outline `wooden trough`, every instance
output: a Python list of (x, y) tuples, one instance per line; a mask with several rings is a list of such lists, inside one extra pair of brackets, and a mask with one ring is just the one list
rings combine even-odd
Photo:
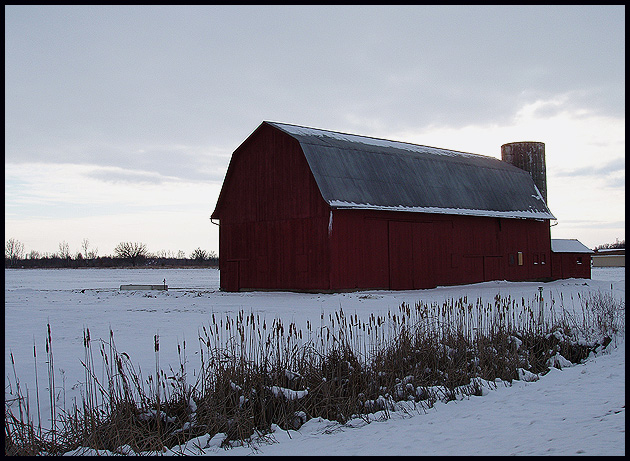
[(128, 284), (126, 285), (122, 285), (120, 286), (120, 290), (168, 290), (168, 286), (166, 284), (146, 285), (132, 284)]

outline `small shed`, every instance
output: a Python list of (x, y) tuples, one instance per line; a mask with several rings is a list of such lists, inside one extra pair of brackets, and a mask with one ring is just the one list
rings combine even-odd
[(591, 256), (594, 252), (576, 239), (551, 239), (552, 265), (552, 276), (554, 279), (575, 278), (591, 278)]
[(260, 290), (333, 291), (371, 289), (413, 289), (496, 280), (549, 280), (551, 276), (550, 220), (554, 219), (530, 172), (494, 157), (275, 122), (263, 122), (233, 153), (212, 218), (219, 221), (220, 289), (227, 291)]

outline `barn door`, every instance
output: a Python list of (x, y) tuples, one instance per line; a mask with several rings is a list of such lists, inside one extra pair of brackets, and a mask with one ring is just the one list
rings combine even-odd
[(482, 255), (463, 255), (462, 262), (462, 272), (465, 276), (464, 283), (476, 283), (484, 281), (484, 259)]
[(240, 287), (239, 268), (239, 261), (226, 261), (224, 268), (224, 271), (221, 271), (221, 284), (222, 288), (226, 291), (233, 292), (239, 291)]
[(436, 246), (433, 223), (427, 222), (413, 224), (413, 288), (418, 289), (431, 288), (435, 287), (435, 269), (440, 263), (439, 258), (442, 257), (438, 247)]
[(505, 278), (504, 270), (503, 272), (502, 268), (502, 264), (503, 260), (500, 256), (484, 256), (483, 263), (484, 261), (484, 281), (500, 280)]
[(413, 260), (412, 229), (412, 223), (407, 222), (389, 221), (389, 269), (390, 289), (394, 290), (409, 289), (413, 289)]

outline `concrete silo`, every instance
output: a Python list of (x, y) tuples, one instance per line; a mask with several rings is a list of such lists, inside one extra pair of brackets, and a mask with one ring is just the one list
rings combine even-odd
[(507, 143), (501, 146), (501, 159), (530, 173), (546, 204), (548, 204), (547, 199), (546, 165), (545, 156), (545, 144), (542, 142), (531, 142), (517, 142)]

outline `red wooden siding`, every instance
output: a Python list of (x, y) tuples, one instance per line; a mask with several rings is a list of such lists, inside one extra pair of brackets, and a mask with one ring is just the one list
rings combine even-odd
[[(545, 221), (395, 212), (381, 212), (362, 210), (334, 210), (331, 243), (331, 289), (358, 289), (373, 288), (412, 289), (495, 280), (534, 280), (551, 278), (549, 223)], [(523, 253), (523, 264), (518, 266), (517, 255), (519, 251)], [(510, 253), (514, 259), (514, 264), (510, 264)]]
[(553, 270), (552, 276), (554, 279), (575, 278), (591, 278), (591, 255), (587, 253), (552, 253), (552, 264)]
[(221, 220), (219, 232), (221, 288), (228, 291), (244, 289), (327, 289), (328, 281), (328, 207), (322, 198), (298, 142), (289, 136), (271, 127), (262, 125), (234, 152), (219, 200), (220, 206), (213, 215)]

